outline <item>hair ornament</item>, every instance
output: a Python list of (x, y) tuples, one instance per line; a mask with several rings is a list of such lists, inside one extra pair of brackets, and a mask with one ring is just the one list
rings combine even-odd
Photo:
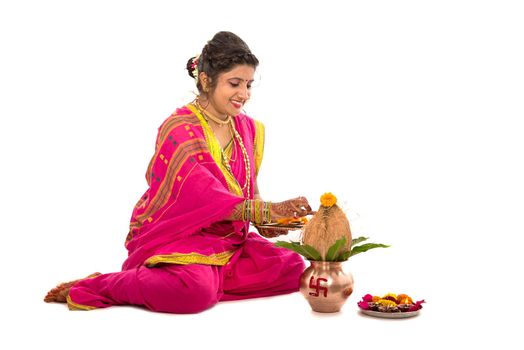
[(195, 80), (195, 83), (198, 83), (198, 76), (199, 74), (198, 70), (199, 56), (201, 55), (197, 55), (193, 58), (191, 67), (192, 71), (192, 74)]

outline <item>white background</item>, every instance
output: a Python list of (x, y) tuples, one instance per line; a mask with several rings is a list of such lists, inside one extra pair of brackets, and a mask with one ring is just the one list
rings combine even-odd
[[(1, 349), (16, 349), (32, 347), (65, 349), (120, 348), (281, 348), (284, 343), (299, 348), (427, 348), (500, 345), (504, 349), (523, 348), (517, 322), (507, 319), (512, 312), (520, 316), (522, 294), (523, 172), (522, 168), (524, 72), (524, 12), (519, 1), (381, 1), (339, 2), (325, 0), (269, 3), (241, 1), (3, 1), (0, 6), (1, 228)], [(246, 41), (261, 62), (258, 72), (261, 79), (245, 111), (266, 124), (266, 151), (259, 182), (263, 197), (274, 202), (304, 194), (316, 208), (321, 194), (329, 190), (338, 196), (352, 223), (354, 236), (364, 235), (393, 247), (358, 255), (344, 265), (355, 278), (355, 291), (338, 315), (314, 314), (300, 294), (220, 304), (202, 314), (192, 315), (157, 314), (134, 307), (118, 307), (90, 312), (69, 312), (64, 305), (43, 303), (45, 292), (59, 282), (82, 277), (95, 271), (118, 271), (127, 254), (123, 245), (132, 208), (146, 188), (145, 171), (152, 154), (158, 125), (177, 108), (193, 99), (194, 84), (184, 68), (187, 61), (219, 30), (232, 30)], [(382, 294), (387, 292), (406, 293), (428, 302), (417, 318), (402, 320), (373, 319), (359, 314), (355, 303), (366, 293)]]

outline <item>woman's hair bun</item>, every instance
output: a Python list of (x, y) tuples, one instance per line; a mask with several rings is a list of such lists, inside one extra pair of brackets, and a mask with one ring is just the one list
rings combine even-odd
[(251, 51), (246, 43), (233, 32), (222, 31), (215, 34), (213, 38), (206, 44), (199, 55), (188, 60), (186, 68), (190, 77), (194, 78), (199, 92), (203, 91), (202, 86), (198, 78), (199, 72), (204, 72), (210, 80), (209, 88), (213, 89), (216, 85), (219, 74), (226, 72), (232, 69), (237, 65), (249, 65), (256, 69), (259, 63), (258, 59)]

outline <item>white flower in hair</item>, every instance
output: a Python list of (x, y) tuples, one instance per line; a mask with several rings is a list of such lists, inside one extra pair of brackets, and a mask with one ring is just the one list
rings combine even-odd
[(198, 63), (199, 55), (196, 55), (193, 60), (192, 67), (192, 74), (195, 80), (195, 83), (198, 83), (198, 73), (199, 75), (198, 68)]

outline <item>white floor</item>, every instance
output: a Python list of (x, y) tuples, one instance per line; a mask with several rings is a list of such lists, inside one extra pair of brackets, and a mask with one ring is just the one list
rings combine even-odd
[(281, 348), (283, 344), (293, 347), (315, 348), (339, 346), (343, 348), (351, 348), (358, 345), (373, 347), (403, 344), (402, 348), (419, 348), (420, 343), (432, 339), (442, 345), (452, 345), (451, 339), (437, 338), (438, 314), (435, 309), (435, 304), (430, 302), (417, 317), (403, 320), (382, 320), (359, 314), (356, 303), (363, 292), (362, 288), (357, 288), (354, 295), (350, 297), (341, 312), (332, 314), (322, 314), (313, 312), (300, 293), (242, 301), (224, 302), (200, 314), (188, 315), (161, 314), (134, 307), (117, 307), (87, 312), (71, 312), (62, 304), (46, 304), (40, 301), (43, 290), (35, 287), (33, 297), (22, 305), (17, 305), (18, 315), (15, 322), (8, 325), (9, 332), (4, 333), (2, 341), (12, 340), (15, 345), (7, 348), (27, 348), (36, 342), (46, 348), (64, 349), (69, 348), (79, 349), (108, 348), (128, 349), (193, 347), (199, 349), (211, 348), (218, 349), (253, 349)]
[[(47, 304), (42, 301), (44, 294), (60, 275), (60, 271), (40, 271), (37, 263), (26, 276), (30, 280), (15, 279), (21, 282), (18, 296), (11, 295), (4, 303), (0, 316), (3, 321), (0, 349), (29, 349), (37, 345), (43, 349), (157, 349), (161, 348), (232, 349), (280, 349), (284, 346), (291, 348), (332, 348), (351, 349), (356, 347), (367, 348), (419, 349), (424, 348), (465, 348), (483, 344), (508, 349), (515, 345), (517, 325), (509, 322), (507, 313), (481, 308), (477, 302), (487, 299), (473, 294), (468, 305), (463, 293), (472, 292), (451, 275), (446, 280), (433, 267), (423, 274), (421, 268), (412, 266), (414, 276), (399, 279), (401, 283), (393, 283), (394, 279), (379, 271), (390, 270), (394, 264), (395, 254), (386, 250), (355, 257), (353, 262), (344, 263), (346, 271), (351, 271), (355, 279), (355, 290), (339, 313), (323, 314), (313, 312), (300, 293), (241, 301), (223, 302), (200, 314), (184, 315), (154, 313), (138, 307), (125, 306), (89, 311), (69, 311), (64, 304)], [(365, 293), (377, 294), (390, 291), (407, 292), (417, 299), (426, 299), (427, 303), (417, 317), (395, 320), (378, 319), (361, 314), (356, 304)]]

